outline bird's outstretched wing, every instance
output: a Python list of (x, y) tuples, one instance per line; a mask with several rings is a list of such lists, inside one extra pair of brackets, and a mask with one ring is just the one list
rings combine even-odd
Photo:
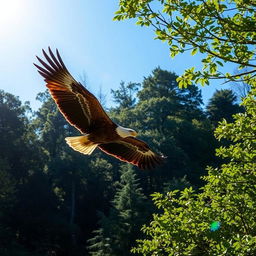
[(42, 50), (47, 63), (38, 57), (37, 58), (41, 65), (33, 64), (38, 68), (38, 72), (45, 78), (46, 85), (50, 92), (52, 97), (55, 101), (59, 109), (65, 118), (70, 124), (74, 126), (82, 133), (88, 133), (91, 124), (96, 121), (99, 120), (112, 124), (113, 123), (103, 109), (97, 98), (73, 78), (65, 66), (63, 62), (57, 49), (56, 50), (56, 57), (53, 53), (49, 46), (49, 54)]
[(137, 166), (141, 169), (149, 169), (153, 168), (157, 165), (162, 163), (165, 158), (164, 156), (160, 155), (157, 154), (152, 151), (146, 143), (133, 137), (127, 137), (113, 143), (100, 144), (98, 147), (103, 151), (108, 154), (113, 156), (121, 160), (126, 162), (131, 163)]

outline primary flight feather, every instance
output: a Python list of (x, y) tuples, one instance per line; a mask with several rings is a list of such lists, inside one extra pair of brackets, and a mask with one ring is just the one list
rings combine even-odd
[(135, 138), (137, 134), (133, 129), (125, 128), (114, 123), (108, 116), (95, 96), (91, 93), (72, 77), (63, 62), (57, 49), (55, 56), (49, 46), (49, 55), (43, 49), (43, 54), (46, 60), (46, 62), (38, 57), (37, 58), (41, 65), (33, 64), (38, 68), (38, 72), (43, 76), (52, 97), (56, 103), (60, 111), (68, 122), (79, 130), (83, 136), (67, 137), (66, 140), (67, 144), (75, 150), (88, 155), (92, 153), (97, 147), (104, 152), (117, 158), (123, 161), (128, 162), (137, 166), (141, 169), (149, 169), (154, 167), (162, 162), (164, 157), (153, 152), (145, 142)]

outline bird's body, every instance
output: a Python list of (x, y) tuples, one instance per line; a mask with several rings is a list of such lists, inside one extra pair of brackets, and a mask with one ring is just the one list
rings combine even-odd
[(146, 143), (133, 137), (138, 134), (132, 129), (123, 127), (114, 123), (108, 116), (95, 96), (74, 79), (68, 71), (56, 49), (56, 57), (49, 47), (49, 56), (43, 49), (43, 53), (48, 63), (43, 61), (37, 57), (43, 67), (35, 64), (39, 72), (45, 79), (48, 88), (59, 109), (68, 122), (79, 130), (83, 134), (80, 136), (66, 138), (67, 144), (75, 150), (85, 154), (90, 154), (98, 147), (104, 152), (119, 159), (136, 165), (142, 169), (146, 169), (151, 168), (162, 162), (163, 156), (157, 154), (151, 151)]

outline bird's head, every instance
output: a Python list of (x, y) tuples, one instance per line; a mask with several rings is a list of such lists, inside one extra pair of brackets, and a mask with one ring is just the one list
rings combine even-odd
[(128, 137), (130, 136), (135, 137), (137, 136), (137, 132), (134, 130), (129, 128), (125, 128), (121, 126), (118, 126), (116, 129), (117, 134), (121, 137), (123, 138)]
[(131, 135), (129, 136), (135, 137), (139, 134), (134, 130), (133, 129), (129, 129), (129, 131)]

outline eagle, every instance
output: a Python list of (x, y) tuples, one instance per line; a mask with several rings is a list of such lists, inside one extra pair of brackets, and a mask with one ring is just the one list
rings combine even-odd
[(79, 136), (69, 137), (65, 138), (68, 145), (75, 150), (83, 154), (89, 155), (97, 148), (110, 155), (121, 160), (132, 164), (142, 169), (150, 169), (161, 163), (165, 157), (152, 151), (148, 145), (143, 141), (136, 138), (137, 132), (132, 129), (123, 127), (113, 122), (104, 110), (97, 98), (80, 83), (75, 80), (69, 72), (64, 63), (57, 49), (55, 55), (49, 46), (48, 54), (42, 49), (45, 61), (36, 56), (41, 65), (34, 64), (44, 79), (47, 87), (59, 110), (67, 121), (78, 130), (83, 135)]

